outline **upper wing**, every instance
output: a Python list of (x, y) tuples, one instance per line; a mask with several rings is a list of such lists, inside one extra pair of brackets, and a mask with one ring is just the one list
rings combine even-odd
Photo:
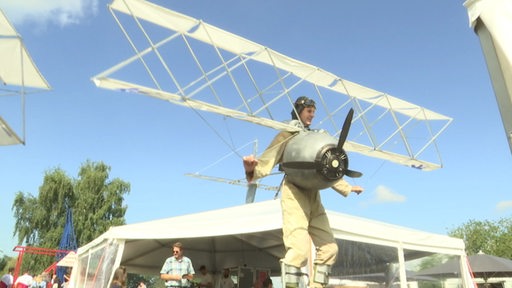
[[(346, 110), (352, 107), (356, 110), (349, 137), (344, 149), (426, 170), (441, 168), (441, 162), (435, 141), (451, 122), (451, 118), (386, 94), (344, 79), (322, 69), (281, 54), (266, 47), (201, 21), (143, 0), (114, 0), (109, 7), (134, 51), (135, 55), (92, 78), (96, 85), (103, 88), (143, 94), (195, 109), (217, 113), (230, 117), (282, 130), (297, 130), (301, 129), (282, 122), (289, 118), (294, 99), (304, 94), (317, 101), (316, 124), (314, 128), (326, 130), (334, 135), (338, 134)], [(132, 71), (145, 72), (136, 74)]]

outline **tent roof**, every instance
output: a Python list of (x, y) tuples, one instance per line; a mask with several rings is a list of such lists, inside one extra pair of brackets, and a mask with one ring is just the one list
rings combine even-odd
[(69, 252), (69, 253), (65, 255), (62, 259), (57, 262), (57, 266), (69, 267), (73, 267), (75, 263), (77, 260), (77, 256), (76, 252), (72, 251)]
[[(512, 260), (505, 258), (485, 254), (480, 252), (479, 254), (472, 255), (467, 258), (470, 267), (474, 277), (486, 279), (496, 277), (512, 277)], [(435, 277), (446, 278), (455, 277), (460, 274), (460, 263), (459, 259), (451, 259), (439, 265), (418, 272), (417, 275), (425, 275)]]
[[(284, 256), (284, 247), (282, 241), (282, 221), (280, 200), (266, 201), (188, 215), (113, 227), (92, 242), (78, 249), (79, 255), (101, 243), (117, 239), (125, 241), (124, 251), (121, 262), (132, 272), (145, 273), (158, 273), (165, 259), (170, 256), (171, 244), (176, 241), (184, 242), (186, 256), (190, 257), (197, 266), (204, 264), (212, 271), (217, 271), (225, 267), (245, 266), (260, 267), (267, 267), (273, 271), (279, 271), (279, 259)], [(340, 247), (340, 254), (346, 259), (349, 252), (354, 257), (361, 258), (358, 251), (367, 255), (373, 254), (383, 262), (396, 261), (398, 247), (403, 248), (406, 261), (434, 253), (444, 253), (454, 255), (464, 255), (464, 245), (463, 240), (442, 235), (429, 233), (335, 212), (327, 211), (332, 229)], [(366, 265), (359, 260), (360, 265)]]
[[(106, 233), (115, 238), (124, 238), (128, 239), (139, 238), (168, 239), (171, 233), (173, 238), (189, 238), (238, 234), (275, 230), (281, 228), (282, 223), (280, 213), (276, 219), (276, 212), (281, 213), (279, 207), (274, 204), (279, 204), (279, 201), (268, 201), (222, 209), (203, 212), (146, 222), (121, 226), (113, 227)], [(137, 235), (142, 228), (145, 232), (145, 235)], [(168, 229), (162, 229), (163, 228), (173, 227), (172, 234)], [(229, 223), (229, 228), (224, 226)]]

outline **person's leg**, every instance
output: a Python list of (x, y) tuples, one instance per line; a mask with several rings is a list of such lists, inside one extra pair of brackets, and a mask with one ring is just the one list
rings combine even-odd
[(310, 245), (311, 241), (308, 231), (310, 209), (308, 200), (305, 193), (301, 191), (295, 186), (285, 181), (282, 190), (282, 196), (281, 200), (283, 225), (283, 240), (286, 251), (285, 257), (281, 260), (282, 264), (282, 274), (286, 287), (298, 287), (299, 281), (302, 275), (300, 268), (306, 265), (311, 250)]
[(311, 279), (310, 287), (325, 287), (328, 283), (331, 266), (335, 263), (338, 252), (338, 247), (332, 232), (325, 210), (321, 202), (320, 195), (318, 192), (316, 195), (312, 195), (311, 201), (312, 209), (309, 229), (309, 233), (316, 248), (316, 256), (314, 262), (313, 271), (314, 275)]

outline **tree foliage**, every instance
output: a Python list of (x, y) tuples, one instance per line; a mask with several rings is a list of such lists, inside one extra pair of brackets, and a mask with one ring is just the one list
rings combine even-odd
[(511, 259), (512, 257), (512, 218), (503, 218), (496, 221), (485, 220), (481, 221), (471, 220), (450, 231), (447, 235), (463, 239), (466, 247), (466, 251), (468, 255), (474, 255), (481, 251), (486, 254)]
[[(62, 169), (56, 168), (46, 172), (37, 197), (29, 193), (17, 192), (12, 208), (15, 219), (14, 235), (18, 235), (18, 244), (54, 249), (58, 249), (65, 225), (67, 207), (72, 208), (75, 233), (78, 246), (88, 243), (107, 230), (111, 226), (125, 224), (124, 216), (127, 208), (123, 203), (124, 196), (129, 193), (130, 184), (118, 178), (109, 180), (110, 167), (101, 162), (86, 161), (79, 169), (78, 178), (74, 179), (69, 177)], [(30, 255), (24, 255), (23, 269), (32, 271), (34, 273), (41, 272), (54, 261), (53, 257)]]
[(434, 267), (443, 263), (448, 260), (447, 256), (443, 254), (434, 254), (430, 256), (423, 258), (421, 262), (417, 265), (416, 269), (419, 271), (430, 268)]
[(17, 265), (16, 264), (17, 259), (14, 257), (10, 257), (4, 254), (2, 258), (0, 258), (0, 275), (4, 275), (8, 273), (9, 268), (13, 268)]
[(124, 195), (128, 193), (130, 188), (129, 184), (119, 179), (108, 181), (110, 168), (102, 163), (98, 164), (87, 162), (81, 168), (79, 172), (79, 179), (74, 186), (74, 190), (76, 199), (73, 209), (73, 216), (77, 239), (79, 246), (88, 243), (107, 230), (111, 226), (115, 226), (125, 224), (124, 217), (127, 207), (123, 205)]

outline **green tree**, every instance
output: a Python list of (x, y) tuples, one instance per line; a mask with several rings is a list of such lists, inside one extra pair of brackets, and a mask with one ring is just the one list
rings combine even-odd
[(433, 267), (434, 267), (443, 263), (449, 259), (450, 258), (446, 255), (442, 254), (433, 254), (433, 255), (423, 258), (423, 260), (417, 265), (416, 269), (419, 271)]
[(14, 257), (10, 257), (6, 255), (4, 255), (0, 260), (0, 275), (4, 275), (4, 274), (8, 273), (9, 268), (14, 268), (16, 265), (16, 261), (18, 260)]
[[(15, 219), (14, 235), (17, 235), (19, 244), (54, 249), (58, 249), (65, 223), (67, 206), (73, 210), (73, 219), (76, 238), (79, 246), (88, 243), (107, 230), (111, 226), (125, 224), (124, 217), (127, 207), (123, 205), (124, 195), (130, 192), (130, 184), (120, 179), (109, 180), (110, 167), (101, 162), (86, 161), (80, 168), (77, 179), (72, 179), (59, 167), (46, 172), (37, 197), (28, 193), (18, 192), (15, 197), (12, 207)], [(53, 257), (24, 254), (22, 271), (28, 270), (34, 273), (40, 273), (54, 261)]]
[(0, 258), (0, 275), (4, 275), (5, 274), (5, 270), (7, 270), (6, 268), (8, 260), (7, 256), (2, 256), (4, 257)]
[(74, 186), (76, 201), (73, 208), (73, 216), (77, 239), (78, 243), (82, 245), (91, 241), (101, 234), (108, 230), (112, 226), (116, 226), (125, 224), (124, 217), (127, 207), (123, 205), (124, 195), (128, 193), (130, 189), (129, 184), (119, 179), (108, 180), (109, 177), (110, 167), (102, 163), (94, 163), (88, 162), (81, 166), (79, 173), (79, 177)]
[(467, 255), (474, 255), (481, 251), (486, 254), (512, 259), (512, 218), (503, 218), (496, 221), (485, 220), (481, 221), (471, 220), (455, 228), (448, 232), (449, 236), (460, 238), (465, 242)]

